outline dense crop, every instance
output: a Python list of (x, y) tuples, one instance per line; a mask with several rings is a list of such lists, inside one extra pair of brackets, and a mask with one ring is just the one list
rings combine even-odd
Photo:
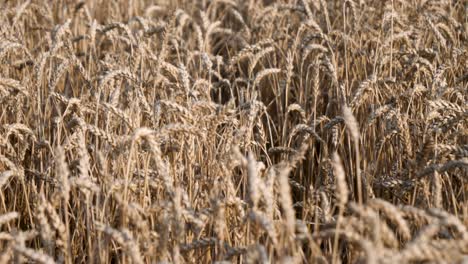
[(468, 106), (468, 32), (466, 1), (396, 0), (277, 0), (185, 0), (163, 1), (130, 0), (34, 1), (1, 1), (0, 11), (0, 263), (212, 263), (466, 263), (468, 259)]

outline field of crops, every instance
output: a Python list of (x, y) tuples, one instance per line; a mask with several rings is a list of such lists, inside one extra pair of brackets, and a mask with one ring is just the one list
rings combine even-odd
[(0, 263), (332, 263), (468, 263), (468, 2), (461, 0), (162, 0), (2, 1), (0, 10)]

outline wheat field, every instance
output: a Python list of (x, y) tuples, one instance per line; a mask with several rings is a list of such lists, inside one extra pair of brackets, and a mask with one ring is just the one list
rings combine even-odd
[(0, 7), (0, 263), (358, 263), (468, 263), (468, 2), (455, 0), (172, 0), (3, 1)]

